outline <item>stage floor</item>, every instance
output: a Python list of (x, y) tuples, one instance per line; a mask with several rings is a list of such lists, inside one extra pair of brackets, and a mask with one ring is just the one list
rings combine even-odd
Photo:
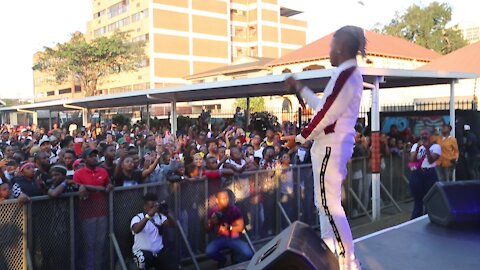
[[(419, 218), (355, 239), (355, 253), (361, 264), (363, 270), (473, 270), (480, 269), (480, 227), (474, 228), (467, 228), (457, 229), (447, 228), (431, 223), (426, 215)], [(244, 263), (229, 267), (224, 269), (233, 270), (245, 270), (249, 262)]]
[(435, 224), (431, 223), (427, 216), (423, 216), (414, 220), (356, 239), (355, 240), (355, 252), (358, 259), (360, 260), (363, 270), (397, 270), (414, 269), (455, 270), (480, 269), (480, 227), (470, 228), (454, 229), (442, 227)]

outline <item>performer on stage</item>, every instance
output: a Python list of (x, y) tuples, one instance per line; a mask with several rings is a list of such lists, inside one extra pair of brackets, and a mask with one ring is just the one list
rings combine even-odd
[(332, 66), (337, 67), (334, 71), (330, 80), (325, 89), (323, 98), (317, 97), (309, 88), (292, 78), (286, 80), (287, 87), (294, 88), (316, 113), (311, 121), (296, 138), (297, 142), (303, 143), (307, 140), (314, 140), (311, 152), (312, 166), (314, 177), (315, 204), (319, 210), (319, 214), (321, 229), (321, 236), (329, 248), (339, 256), (340, 269), (361, 269), (355, 257), (351, 231), (343, 208), (341, 204), (341, 184), (347, 173), (346, 164), (352, 155), (354, 146), (355, 126), (358, 116), (363, 87), (362, 77), (357, 67), (356, 56), (359, 51), (364, 58), (366, 42), (363, 29), (353, 26), (345, 26), (336, 31), (331, 42), (330, 59)]

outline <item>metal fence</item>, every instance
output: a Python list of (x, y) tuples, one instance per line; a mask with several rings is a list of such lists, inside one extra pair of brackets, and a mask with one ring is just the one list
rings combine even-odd
[[(381, 108), (381, 112), (402, 112), (425, 111), (450, 110), (450, 105), (449, 101), (430, 101), (428, 102), (415, 102), (413, 103), (401, 104), (383, 105)], [(455, 100), (455, 109), (460, 110), (477, 110), (478, 108), (477, 102), (473, 100)]]
[[(319, 226), (317, 210), (313, 202), (313, 178), (311, 165), (300, 165), (281, 169), (246, 173), (218, 183), (202, 181), (167, 184), (152, 183), (130, 187), (120, 187), (109, 193), (104, 195), (103, 202), (97, 200), (94, 207), (86, 205), (86, 201), (80, 200), (77, 193), (65, 194), (56, 199), (50, 199), (46, 196), (32, 198), (28, 204), (20, 205), (14, 200), (10, 200), (0, 205), (0, 233), (3, 237), (0, 241), (0, 269), (24, 269), (28, 266), (34, 269), (78, 269), (86, 263), (85, 259), (94, 247), (88, 244), (91, 237), (95, 237), (95, 247), (102, 246), (104, 251), (103, 261), (97, 262), (104, 269), (114, 269), (125, 260), (127, 265), (131, 265), (133, 238), (130, 228), (130, 221), (137, 214), (143, 211), (143, 195), (148, 192), (153, 192), (159, 195), (160, 200), (165, 200), (186, 236), (187, 241), (183, 241), (178, 229), (167, 230), (164, 234), (164, 242), (167, 248), (174, 250), (178, 259), (190, 260), (190, 249), (196, 258), (204, 256), (206, 245), (213, 236), (205, 231), (207, 210), (214, 204), (214, 194), (221, 188), (229, 188), (235, 204), (241, 208), (245, 220), (247, 236), (255, 243), (266, 241), (288, 226), (288, 220), (300, 220), (312, 226)], [(369, 159), (351, 159), (348, 165), (349, 172), (344, 185), (344, 206), (348, 217), (370, 216), (371, 207), (370, 198), (371, 175), (369, 171)], [(383, 207), (395, 206), (396, 202), (409, 198), (405, 170), (405, 161), (404, 156), (383, 157), (382, 186)], [(97, 216), (98, 220), (96, 230), (92, 232), (84, 228), (86, 216)]]

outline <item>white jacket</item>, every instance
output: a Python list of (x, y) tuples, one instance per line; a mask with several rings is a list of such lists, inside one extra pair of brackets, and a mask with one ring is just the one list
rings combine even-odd
[(315, 116), (296, 138), (297, 141), (302, 143), (306, 140), (313, 140), (328, 143), (334, 142), (338, 143), (354, 141), (355, 127), (359, 111), (363, 88), (363, 79), (357, 67), (356, 59), (349, 59), (335, 69), (330, 80), (325, 88), (323, 98), (317, 97), (313, 91), (306, 87), (301, 91), (301, 95), (309, 106), (316, 111)]

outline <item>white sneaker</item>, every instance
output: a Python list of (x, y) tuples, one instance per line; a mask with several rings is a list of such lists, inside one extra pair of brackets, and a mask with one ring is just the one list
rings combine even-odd
[(356, 259), (348, 259), (341, 256), (337, 259), (339, 259), (339, 269), (342, 270), (361, 270), (361, 266), (360, 262)]

